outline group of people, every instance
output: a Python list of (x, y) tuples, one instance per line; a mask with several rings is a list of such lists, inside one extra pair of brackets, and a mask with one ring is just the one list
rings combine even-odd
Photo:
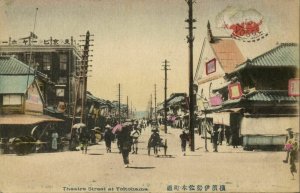
[[(121, 126), (120, 128), (112, 128), (110, 125), (106, 125), (104, 135), (104, 139), (107, 153), (111, 153), (111, 146), (112, 142), (116, 139), (117, 140), (117, 144), (119, 151), (122, 155), (124, 164), (125, 167), (129, 167), (129, 153), (132, 152), (132, 154), (138, 154), (138, 150), (139, 136), (140, 138), (142, 132), (142, 128), (146, 128), (146, 122), (140, 122), (136, 121), (126, 120)], [(155, 125), (152, 129), (152, 133), (148, 141), (148, 146), (149, 154), (152, 147), (154, 150), (154, 154), (157, 155), (158, 151), (159, 143), (160, 145), (161, 140), (158, 129)]]
[(132, 150), (133, 155), (138, 153), (138, 138), (140, 137), (141, 133), (141, 127), (136, 120), (136, 122), (130, 121), (132, 120), (127, 120), (126, 122), (121, 125), (119, 129), (115, 129), (108, 125), (105, 126), (104, 137), (106, 148), (107, 153), (111, 153), (111, 144), (116, 138), (119, 151), (122, 154), (123, 160), (125, 167), (128, 167), (129, 163), (129, 154)]

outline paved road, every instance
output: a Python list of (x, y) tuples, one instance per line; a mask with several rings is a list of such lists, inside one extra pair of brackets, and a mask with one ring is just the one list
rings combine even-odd
[[(182, 156), (179, 137), (180, 131), (176, 129), (170, 129), (168, 134), (161, 133), (162, 137), (168, 139), (168, 153), (169, 157), (156, 157), (147, 155), (147, 141), (151, 132), (148, 128), (141, 136), (139, 154), (135, 155), (130, 154), (130, 168), (124, 168), (122, 161), (122, 157), (119, 153), (114, 142), (112, 152), (108, 154), (105, 151), (105, 146), (103, 142), (90, 147), (87, 156), (78, 151), (74, 152), (44, 153), (32, 154), (24, 156), (8, 155), (0, 155), (0, 192), (7, 193), (22, 192), (198, 192), (205, 192), (206, 187), (208, 192), (215, 192), (215, 187), (218, 193), (225, 189), (226, 192), (299, 192), (299, 175), (293, 181), (287, 164), (283, 164), (282, 160), (285, 156), (285, 152), (244, 151), (240, 148), (236, 149), (226, 146), (220, 146), (218, 153), (212, 152), (212, 145), (208, 143), (209, 152), (204, 152), (204, 140), (196, 135), (196, 152), (187, 151), (187, 156)], [(158, 153), (163, 155), (163, 149)]]

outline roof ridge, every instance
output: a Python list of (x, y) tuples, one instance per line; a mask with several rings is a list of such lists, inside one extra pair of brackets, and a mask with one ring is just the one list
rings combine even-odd
[(272, 53), (273, 53), (279, 49), (286, 46), (293, 46), (295, 47), (299, 44), (291, 42), (290, 43), (286, 42), (287, 43), (281, 43), (277, 46), (273, 48), (272, 49), (265, 52), (259, 55), (252, 59), (246, 60), (252, 62), (259, 59), (259, 58), (264, 57)]

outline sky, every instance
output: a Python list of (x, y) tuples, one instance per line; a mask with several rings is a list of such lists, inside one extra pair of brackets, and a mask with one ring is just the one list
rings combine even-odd
[[(33, 31), (35, 11), (38, 8), (35, 32), (40, 39), (46, 39), (50, 37), (60, 39), (73, 38), (79, 40), (79, 35), (84, 34), (89, 30), (93, 37), (92, 67), (88, 81), (88, 90), (95, 96), (109, 100), (117, 100), (119, 82), (121, 86), (122, 103), (126, 103), (126, 99), (128, 95), (130, 104), (139, 111), (146, 110), (152, 93), (154, 103), (154, 84), (157, 84), (157, 103), (162, 102), (164, 98), (164, 73), (162, 69), (163, 61), (167, 58), (171, 69), (168, 73), (168, 95), (177, 92), (188, 92), (188, 45), (186, 39), (188, 33), (186, 20), (188, 13), (188, 8), (185, 0), (58, 0), (0, 0), (0, 40), (8, 40), (8, 36), (16, 39), (28, 36), (29, 32)], [(195, 0), (194, 9), (194, 16), (196, 20), (194, 34), (194, 72), (197, 66), (203, 40), (206, 35), (206, 24), (209, 19), (213, 35), (229, 35), (227, 31), (217, 26), (216, 18), (219, 13), (229, 6), (235, 7), (242, 10), (255, 9), (262, 15), (264, 24), (269, 34), (264, 40), (254, 43), (237, 42), (245, 58), (252, 58), (274, 47), (279, 43), (286, 42), (294, 42), (299, 43), (299, 0)]]

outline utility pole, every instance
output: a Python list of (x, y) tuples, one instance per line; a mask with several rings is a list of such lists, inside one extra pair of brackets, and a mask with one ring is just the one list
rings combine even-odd
[[(89, 51), (93, 51), (88, 49), (90, 46), (94, 46), (89, 42), (94, 41), (89, 37), (92, 36), (88, 30), (86, 34), (87, 35), (80, 35), (80, 37), (85, 37), (85, 40), (81, 40), (81, 41), (85, 41), (84, 47), (82, 53), (82, 58), (81, 62), (79, 66), (79, 70), (76, 74), (76, 79), (77, 85), (75, 82), (75, 102), (73, 112), (72, 126), (75, 122), (76, 116), (76, 111), (78, 103), (77, 101), (81, 98), (81, 105), (80, 122), (83, 123), (87, 124), (86, 117), (87, 117), (86, 110), (86, 100), (87, 84), (87, 80), (88, 66), (89, 68), (88, 62), (93, 60), (89, 60), (89, 56), (93, 55), (89, 55)], [(78, 97), (78, 93), (79, 91), (80, 95)]]
[(156, 95), (156, 84), (154, 85), (155, 97), (154, 99), (155, 103), (155, 109), (154, 113), (156, 114), (154, 114), (156, 123), (157, 123), (157, 109), (156, 98), (157, 100)]
[(82, 72), (83, 80), (83, 86), (82, 101), (81, 118), (81, 122), (87, 123), (86, 118), (86, 97), (87, 85), (87, 81), (88, 63), (89, 52), (90, 32), (88, 31), (87, 30), (86, 37), (83, 53), (83, 74)]
[(119, 125), (121, 122), (121, 87), (119, 82), (118, 87), (118, 105), (119, 119)]
[(165, 70), (165, 84), (164, 91), (165, 89), (164, 102), (164, 132), (167, 133), (167, 71), (172, 69), (168, 69), (168, 67), (171, 65), (166, 64), (170, 62), (165, 59), (164, 63), (163, 61), (164, 65), (162, 65), (163, 67), (164, 72)]
[(151, 93), (151, 98), (150, 111), (150, 119), (152, 120), (153, 111), (152, 102), (152, 95)]
[(127, 113), (126, 111), (127, 115), (127, 120), (129, 117), (129, 112), (128, 99), (128, 95), (127, 98)]
[(133, 110), (132, 105), (132, 100), (131, 102), (131, 116), (133, 119), (133, 111), (132, 108)]
[(194, 19), (193, 18), (193, 0), (186, 0), (187, 3), (189, 8), (189, 18), (185, 20), (189, 25), (187, 29), (189, 30), (189, 34), (187, 37), (187, 41), (189, 44), (189, 115), (190, 115), (189, 119), (189, 123), (190, 143), (190, 147), (191, 151), (195, 151), (194, 134), (194, 101), (193, 82), (193, 44), (194, 38), (193, 33), (193, 29), (195, 29), (195, 27), (193, 27), (193, 23), (197, 21)]

